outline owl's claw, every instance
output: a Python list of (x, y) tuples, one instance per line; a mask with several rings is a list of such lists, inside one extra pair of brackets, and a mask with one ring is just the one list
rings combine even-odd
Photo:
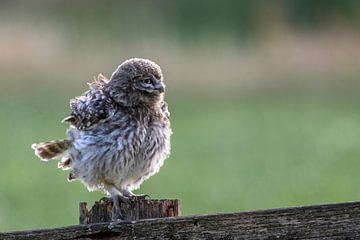
[(121, 204), (124, 203), (128, 204), (132, 204), (134, 203), (130, 199), (126, 197), (121, 195), (117, 195), (116, 197), (113, 197), (112, 217), (112, 221), (120, 221), (124, 220), (124, 217), (121, 210)]
[(151, 197), (147, 194), (141, 194), (137, 195), (133, 195), (133, 198), (137, 201), (141, 200), (145, 200), (147, 198), (151, 199)]
[(123, 196), (119, 195), (118, 198), (118, 202), (122, 203), (126, 203), (129, 204), (133, 203), (133, 199), (131, 197)]
[(124, 196), (125, 197), (129, 199), (131, 199), (131, 201), (136, 202), (134, 201), (145, 200), (148, 196), (148, 198), (152, 198), (147, 194), (141, 194), (137, 195), (131, 192), (131, 191), (126, 190), (122, 192)]
[(124, 220), (124, 217), (121, 210), (121, 204), (128, 204), (134, 206), (136, 202), (140, 201), (141, 200), (145, 200), (147, 197), (150, 198), (150, 196), (146, 194), (142, 195), (136, 195), (132, 193), (133, 192), (127, 190), (115, 193), (114, 188), (112, 188), (111, 192), (113, 192), (112, 197), (113, 201), (112, 216), (112, 221), (119, 221)]
[(146, 194), (142, 195), (138, 195), (132, 194), (133, 195), (128, 195), (118, 196), (118, 199), (120, 203), (125, 203), (133, 205), (137, 202), (141, 200), (145, 200), (147, 197), (150, 198), (150, 196)]
[(134, 195), (128, 198), (131, 204), (133, 205), (137, 202), (141, 200), (145, 200), (147, 196), (148, 197), (150, 198), (150, 196), (145, 194), (143, 195)]

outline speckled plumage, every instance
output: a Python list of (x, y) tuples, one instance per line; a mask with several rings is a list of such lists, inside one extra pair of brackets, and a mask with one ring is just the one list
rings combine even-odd
[(71, 100), (70, 103), (70, 107), (72, 111), (70, 115), (62, 121), (67, 122), (76, 127), (77, 129), (82, 130), (88, 128), (102, 120), (109, 118), (114, 111), (116, 111), (116, 105), (113, 101), (104, 91), (104, 89), (109, 82), (103, 75), (99, 74), (98, 78), (93, 82), (89, 84), (90, 89), (82, 95)]
[(157, 172), (170, 153), (170, 137), (171, 133), (168, 108), (163, 99), (165, 85), (160, 67), (150, 60), (134, 58), (126, 61), (117, 68), (108, 81), (102, 74), (90, 85), (90, 89), (81, 96), (70, 101), (71, 114), (62, 121), (69, 123), (70, 127), (67, 132), (68, 140), (42, 143), (33, 145), (36, 154), (44, 160), (60, 158), (59, 168), (70, 169), (69, 180), (80, 179), (90, 190), (99, 189), (107, 192), (114, 197), (119, 196), (128, 198), (134, 196), (131, 191), (139, 187), (142, 182)]

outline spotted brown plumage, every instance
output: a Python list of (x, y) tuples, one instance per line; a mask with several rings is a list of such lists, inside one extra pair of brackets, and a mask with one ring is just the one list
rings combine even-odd
[[(70, 100), (71, 114), (62, 121), (70, 124), (67, 134), (69, 139), (63, 140), (34, 144), (35, 153), (42, 159), (61, 159), (58, 166), (63, 169), (70, 169), (69, 180), (79, 179), (91, 190), (99, 189), (109, 194), (115, 199), (120, 198), (124, 200), (134, 198), (133, 190), (138, 188), (141, 183), (157, 172), (170, 153), (170, 139), (171, 133), (168, 108), (166, 103), (163, 99), (165, 88), (163, 77), (160, 67), (150, 60), (134, 58), (124, 62), (116, 69), (109, 80), (100, 74), (90, 85), (89, 90), (82, 95)], [(114, 204), (115, 208), (120, 206)]]
[(68, 123), (80, 130), (88, 128), (102, 120), (108, 118), (110, 114), (116, 111), (115, 104), (112, 99), (108, 97), (108, 95), (104, 91), (104, 89), (109, 82), (101, 73), (95, 80), (95, 81), (89, 84), (89, 90), (82, 95), (70, 100), (70, 107), (72, 111), (70, 115), (62, 121)]

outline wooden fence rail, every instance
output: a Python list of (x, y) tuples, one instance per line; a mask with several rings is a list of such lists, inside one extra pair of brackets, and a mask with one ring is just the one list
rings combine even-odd
[(37, 230), (0, 233), (0, 239), (13, 240), (38, 239), (43, 240), (78, 239), (84, 240), (97, 239), (109, 239), (113, 240), (124, 239), (360, 239), (360, 202), (350, 202), (331, 204), (266, 210), (232, 213), (194, 216), (162, 218), (112, 223), (111, 222), (72, 226), (60, 228)]

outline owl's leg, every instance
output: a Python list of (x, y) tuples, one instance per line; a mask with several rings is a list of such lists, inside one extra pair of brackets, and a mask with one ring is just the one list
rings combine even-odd
[(106, 186), (105, 188), (109, 193), (113, 201), (112, 216), (112, 220), (114, 221), (119, 220), (123, 220), (124, 218), (121, 212), (121, 202), (127, 202), (130, 200), (122, 194), (116, 187), (112, 186)]

